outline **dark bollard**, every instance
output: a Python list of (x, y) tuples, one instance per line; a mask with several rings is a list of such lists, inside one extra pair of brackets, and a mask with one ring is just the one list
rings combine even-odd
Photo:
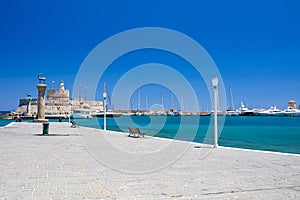
[(49, 130), (49, 123), (48, 122), (44, 122), (43, 125), (43, 135), (46, 135), (47, 137)]
[(16, 120), (16, 122), (22, 122), (22, 118), (18, 117)]

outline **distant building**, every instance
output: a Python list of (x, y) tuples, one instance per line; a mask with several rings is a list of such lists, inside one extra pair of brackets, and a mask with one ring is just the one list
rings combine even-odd
[(69, 94), (70, 94), (69, 90), (66, 90), (64, 86), (64, 82), (62, 80), (60, 83), (60, 88), (58, 89), (48, 89), (46, 95), (46, 115), (57, 115), (68, 114), (69, 112)]
[(73, 110), (78, 109), (82, 109), (80, 108), (86, 109), (90, 109), (94, 111), (103, 111), (103, 103), (102, 101), (86, 100), (82, 99), (84, 98), (73, 98), (75, 99), (71, 99), (72, 108)]
[(291, 99), (288, 103), (288, 109), (296, 109), (296, 101), (292, 100)]
[[(82, 109), (80, 108), (95, 110), (99, 111), (103, 111), (103, 102), (101, 101), (97, 101), (85, 100), (81, 98), (70, 99), (70, 91), (64, 87), (64, 83), (62, 80), (60, 83), (60, 87), (61, 88), (57, 89), (52, 88), (47, 90), (46, 94), (45, 105), (46, 106), (45, 110), (45, 114), (48, 115), (69, 115), (70, 109), (70, 103), (72, 106), (72, 110), (77, 109)], [(17, 107), (16, 112), (22, 114), (26, 114), (29, 101), (28, 97), (25, 99), (20, 99), (18, 109)], [(37, 99), (33, 98), (35, 99), (31, 99), (30, 113), (34, 116), (37, 114)]]
[(69, 90), (65, 90), (64, 86), (64, 82), (62, 80), (60, 83), (60, 89), (49, 89), (47, 90), (47, 94), (46, 99), (49, 101), (53, 101), (53, 100), (57, 102), (59, 102), (63, 104), (68, 104), (69, 98)]
[[(23, 98), (25, 99), (20, 99), (19, 102), (18, 108), (16, 109), (16, 113), (27, 114), (27, 110), (29, 102), (29, 99), (27, 98)], [(33, 99), (31, 99), (30, 113), (35, 116), (37, 113), (37, 99), (35, 98)]]
[[(24, 99), (20, 99), (19, 102), (19, 106), (18, 107), (24, 106), (28, 106), (27, 105), (29, 101), (30, 100), (26, 98)], [(31, 99), (31, 105), (37, 105), (37, 99)]]

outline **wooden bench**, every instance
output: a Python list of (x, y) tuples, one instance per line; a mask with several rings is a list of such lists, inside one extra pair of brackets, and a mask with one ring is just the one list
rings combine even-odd
[(72, 123), (71, 128), (76, 128), (80, 126), (74, 121), (71, 121), (71, 125)]
[(129, 136), (130, 137), (132, 137), (137, 138), (141, 136), (144, 137), (145, 133), (142, 133), (139, 128), (132, 127), (128, 127), (129, 131), (130, 131)]

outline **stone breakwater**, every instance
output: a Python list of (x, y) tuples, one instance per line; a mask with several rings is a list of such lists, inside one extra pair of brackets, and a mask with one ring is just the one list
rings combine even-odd
[[(207, 146), (179, 141), (148, 137), (142, 138), (130, 138), (124, 133), (109, 132), (105, 133), (101, 130), (82, 127), (72, 129), (68, 123), (50, 123), (49, 136), (42, 136), (42, 124), (36, 123), (13, 123), (8, 126), (0, 128), (0, 199), (300, 199), (300, 157), (297, 155), (245, 150), (220, 147), (212, 150)], [(164, 160), (176, 153), (176, 149), (185, 149), (182, 155), (161, 169), (146, 172), (142, 172), (142, 168), (159, 165), (158, 160)], [(129, 158), (125, 159), (122, 153), (115, 155), (116, 149), (131, 154), (135, 152), (141, 159), (140, 161)], [(154, 149), (158, 149), (162, 152), (155, 155), (157, 160), (143, 158), (151, 155)], [(210, 149), (204, 158), (199, 156), (203, 149)], [(167, 153), (162, 151), (166, 148), (170, 148)], [(104, 160), (111, 157), (109, 163)], [(89, 143), (91, 138), (94, 143)], [(128, 171), (123, 169), (134, 169)]]

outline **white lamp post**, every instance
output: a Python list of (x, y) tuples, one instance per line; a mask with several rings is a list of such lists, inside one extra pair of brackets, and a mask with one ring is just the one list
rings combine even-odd
[(71, 122), (71, 109), (72, 111), (71, 107), (72, 105), (69, 99), (69, 125)]
[(217, 117), (218, 107), (217, 109), (218, 101), (218, 78), (216, 77), (212, 79), (212, 83), (214, 90), (214, 148), (217, 148), (218, 146), (218, 130)]
[(106, 111), (107, 101), (106, 103), (107, 99), (107, 94), (104, 90), (103, 96), (104, 102), (103, 103), (104, 117), (104, 131), (106, 131)]

